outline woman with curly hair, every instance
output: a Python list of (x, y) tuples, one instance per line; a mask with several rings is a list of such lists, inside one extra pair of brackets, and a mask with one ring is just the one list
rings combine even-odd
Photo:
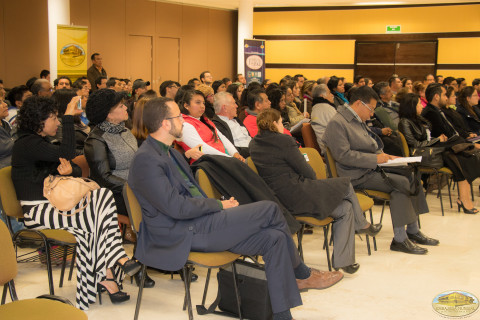
[(117, 281), (121, 281), (124, 274), (135, 275), (140, 269), (140, 265), (127, 257), (122, 245), (118, 224), (115, 202), (112, 192), (104, 187), (91, 192), (90, 201), (82, 200), (70, 211), (65, 214), (56, 210), (43, 194), (43, 181), (50, 175), (81, 176), (81, 169), (69, 161), (75, 157), (75, 146), (74, 117), (82, 111), (77, 108), (77, 103), (80, 97), (74, 97), (68, 105), (62, 118), (63, 134), (61, 145), (53, 145), (48, 139), (56, 134), (59, 123), (53, 99), (37, 97), (31, 97), (26, 100), (18, 114), (18, 138), (14, 145), (12, 155), (12, 178), (16, 192), (24, 213), (24, 222), (27, 227), (35, 229), (61, 229), (69, 231), (75, 236), (77, 243), (77, 282), (76, 307), (86, 311), (90, 304), (95, 302), (96, 294), (106, 290), (112, 302), (117, 303), (127, 301), (130, 297), (127, 293), (120, 291)]

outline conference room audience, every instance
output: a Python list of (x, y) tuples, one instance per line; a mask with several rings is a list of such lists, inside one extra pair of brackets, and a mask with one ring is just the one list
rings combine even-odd
[(477, 209), (473, 207), (470, 195), (470, 186), (473, 181), (480, 176), (480, 161), (475, 157), (466, 157), (461, 154), (452, 154), (449, 148), (458, 143), (454, 140), (449, 141), (446, 135), (442, 134), (437, 137), (431, 137), (431, 124), (421, 116), (423, 109), (418, 96), (410, 93), (406, 95), (400, 103), (400, 115), (399, 130), (404, 136), (411, 151), (417, 148), (432, 147), (446, 148), (442, 157), (445, 165), (452, 171), (454, 180), (458, 183), (459, 197), (457, 201), (458, 209), (463, 208), (465, 213), (478, 213)]
[[(55, 135), (59, 122), (56, 115), (56, 109), (52, 99), (37, 97), (29, 97), (19, 111), (17, 122), (19, 139), (14, 144), (12, 155), (12, 178), (16, 193), (22, 207), (25, 225), (33, 229), (60, 229), (67, 230), (75, 236), (78, 248), (76, 252), (77, 278), (76, 307), (87, 311), (90, 304), (95, 303), (97, 295), (106, 290), (112, 302), (117, 303), (129, 300), (130, 296), (119, 288), (125, 272), (132, 276), (138, 272), (141, 266), (133, 260), (129, 260), (123, 248), (117, 218), (117, 210), (112, 192), (104, 187), (91, 191), (89, 203), (82, 200), (69, 211), (59, 213), (43, 195), (43, 180), (50, 175), (81, 176), (81, 169), (70, 161), (75, 157), (74, 116), (81, 112), (76, 106), (81, 97), (74, 97), (67, 107), (62, 119), (63, 131), (62, 143), (58, 146), (51, 143), (46, 139)], [(68, 218), (69, 214), (75, 218)]]
[(339, 268), (348, 273), (355, 273), (359, 268), (359, 264), (355, 262), (355, 231), (360, 234), (377, 235), (382, 225), (371, 225), (364, 217), (354, 190), (348, 178), (335, 178), (318, 180), (314, 171), (300, 151), (294, 138), (283, 134), (283, 120), (279, 111), (274, 109), (268, 109), (261, 112), (256, 119), (259, 131), (250, 144), (250, 154), (259, 174), (274, 192), (285, 207), (294, 215), (307, 215), (321, 220), (331, 216), (334, 220), (333, 227), (334, 244), (333, 265), (338, 271)]

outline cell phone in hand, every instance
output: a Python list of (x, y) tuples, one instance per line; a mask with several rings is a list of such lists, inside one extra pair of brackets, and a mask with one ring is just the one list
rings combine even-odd
[(77, 108), (80, 110), (82, 110), (82, 106), (81, 99), (79, 99), (77, 103)]

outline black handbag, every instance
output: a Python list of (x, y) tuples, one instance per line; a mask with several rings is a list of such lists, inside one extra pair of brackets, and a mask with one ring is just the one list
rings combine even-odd
[(443, 158), (443, 154), (446, 148), (442, 147), (423, 147), (419, 148), (414, 148), (411, 152), (412, 157), (422, 156), (421, 166), (425, 166), (435, 168), (442, 168), (444, 165)]
[[(411, 164), (404, 166), (384, 166), (386, 167), (377, 166), (376, 171), (380, 173), (384, 181), (392, 188), (409, 196), (417, 196), (420, 191), (421, 182), (420, 181), (421, 175), (416, 165)], [(406, 176), (410, 182), (409, 189), (407, 189), (402, 186), (397, 184), (394, 180), (389, 177), (388, 173)]]
[[(260, 320), (271, 320), (273, 316), (265, 271), (263, 266), (240, 260), (235, 261), (236, 270), (237, 284), (240, 298), (242, 317), (243, 319)], [(218, 286), (217, 298), (208, 309), (201, 305), (197, 305), (197, 314), (202, 315), (212, 313), (238, 317), (238, 310), (233, 281), (232, 267), (229, 266), (224, 268), (220, 268), (217, 274)], [(222, 312), (215, 311), (217, 305)]]

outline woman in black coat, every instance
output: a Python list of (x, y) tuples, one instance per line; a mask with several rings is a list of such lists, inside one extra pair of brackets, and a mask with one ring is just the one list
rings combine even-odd
[(476, 113), (473, 108), (474, 106), (478, 105), (479, 100), (479, 96), (476, 89), (471, 86), (467, 86), (461, 90), (458, 97), (459, 103), (457, 110), (459, 114), (461, 114), (469, 129), (471, 131), (478, 135), (480, 132), (480, 119)]
[(342, 268), (345, 272), (352, 273), (358, 271), (359, 265), (355, 263), (354, 242), (354, 232), (363, 233), (374, 236), (380, 231), (381, 225), (372, 225), (365, 220), (359, 205), (358, 200), (348, 178), (341, 178), (317, 180), (315, 173), (299, 150), (296, 141), (291, 136), (283, 134), (283, 127), (280, 112), (273, 109), (267, 109), (258, 115), (257, 122), (259, 133), (250, 143), (250, 153), (260, 175), (277, 195), (282, 204), (295, 215), (306, 215), (321, 219), (331, 216), (335, 220), (333, 224), (334, 232), (334, 268)]
[[(423, 109), (419, 96), (409, 92), (400, 102), (400, 106), (399, 110), (400, 118), (398, 129), (404, 135), (410, 149), (426, 147), (443, 147), (447, 148), (464, 141), (462, 139), (449, 139), (443, 134), (435, 138), (430, 138), (431, 126), (429, 122), (420, 115)], [(448, 150), (443, 157), (445, 165), (452, 170), (454, 180), (458, 182), (459, 198), (457, 201), (458, 209), (463, 208), (463, 212), (474, 214), (479, 211), (473, 206), (470, 196), (470, 183), (480, 175), (480, 164), (476, 157), (466, 157), (459, 154), (454, 155)], [(451, 157), (455, 157), (457, 161)]]

